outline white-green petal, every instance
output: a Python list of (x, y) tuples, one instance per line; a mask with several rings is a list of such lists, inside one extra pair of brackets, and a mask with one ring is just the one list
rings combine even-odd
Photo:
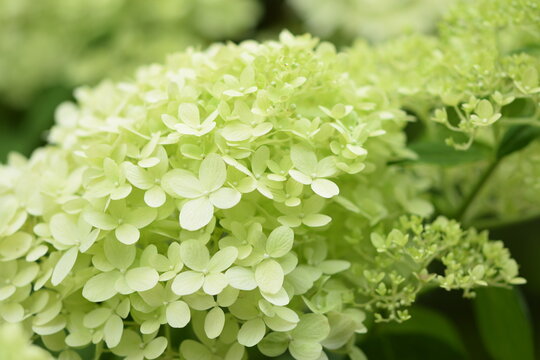
[(79, 230), (76, 223), (70, 219), (70, 217), (64, 214), (60, 213), (53, 216), (50, 221), (49, 225), (51, 233), (54, 239), (59, 242), (65, 245), (72, 245), (76, 244), (80, 236)]
[(222, 332), (225, 324), (225, 315), (223, 311), (220, 307), (213, 307), (207, 314), (205, 318), (204, 327), (205, 332), (208, 338), (211, 339), (217, 338)]
[(257, 287), (257, 283), (255, 280), (255, 276), (254, 272), (250, 269), (238, 266), (236, 266), (227, 270), (225, 274), (229, 282), (230, 286), (239, 290), (243, 290), (247, 291), (255, 289)]
[(279, 332), (272, 332), (265, 336), (262, 341), (258, 343), (258, 348), (263, 355), (270, 357), (275, 357), (279, 356), (284, 353), (287, 349), (289, 344), (289, 339), (288, 334)]
[(192, 199), (201, 196), (204, 192), (202, 185), (194, 175), (188, 171), (180, 169), (174, 169), (163, 176), (161, 183), (164, 190), (173, 197)]
[(305, 174), (311, 175), (316, 173), (318, 163), (317, 158), (314, 152), (310, 150), (303, 146), (296, 145), (291, 148), (291, 152), (290, 156), (293, 164), (296, 168)]
[(166, 318), (169, 325), (174, 328), (182, 328), (186, 326), (189, 322), (191, 318), (191, 315), (189, 307), (184, 301), (176, 301), (167, 305), (166, 312)]
[(154, 186), (145, 192), (144, 199), (145, 203), (149, 206), (155, 208), (157, 208), (161, 206), (165, 203), (166, 199), (166, 195), (162, 188), (158, 186)]
[(290, 170), (289, 171), (289, 175), (300, 184), (307, 185), (312, 184), (313, 180), (312, 177), (309, 176), (297, 170), (292, 169)]
[(72, 269), (77, 259), (78, 254), (78, 250), (76, 247), (72, 247), (63, 254), (55, 266), (51, 279), (51, 283), (56, 286), (62, 282)]
[(207, 197), (202, 197), (197, 199), (187, 201), (182, 207), (179, 218), (180, 226), (184, 229), (191, 231), (195, 231), (200, 229), (207, 225), (211, 220), (213, 216), (214, 209), (212, 204)]
[(146, 359), (150, 359), (150, 360), (158, 358), (166, 350), (167, 346), (168, 343), (166, 338), (164, 337), (158, 337), (154, 339), (145, 347), (144, 352), (144, 356)]
[(182, 242), (180, 245), (180, 257), (183, 263), (188, 267), (193, 270), (200, 271), (205, 271), (209, 265), (210, 259), (209, 251), (206, 245), (200, 241), (193, 239)]
[(95, 276), (88, 280), (83, 288), (83, 297), (92, 302), (102, 302), (111, 298), (117, 293), (115, 285), (121, 274), (113, 270), (112, 272), (102, 273)]
[(293, 230), (286, 226), (282, 226), (273, 230), (269, 236), (266, 243), (266, 253), (270, 256), (276, 258), (281, 257), (287, 254), (292, 248), (294, 241), (294, 234)]
[(138, 229), (134, 226), (130, 224), (124, 223), (116, 228), (115, 231), (116, 238), (122, 243), (126, 245), (130, 245), (136, 243), (140, 237), (140, 233)]
[(124, 270), (130, 267), (133, 263), (135, 259), (136, 255), (136, 245), (127, 245), (119, 241), (113, 237), (107, 237), (104, 241), (104, 252), (105, 256), (109, 263), (118, 269)]
[(95, 227), (104, 230), (112, 230), (117, 227), (118, 223), (113, 217), (107, 214), (100, 212), (92, 210), (88, 210), (83, 212), (83, 217), (86, 222)]
[(238, 254), (238, 250), (233, 246), (229, 246), (222, 249), (213, 255), (208, 264), (207, 270), (210, 272), (220, 272), (224, 271), (230, 267), (234, 262), (237, 258)]
[(202, 186), (205, 191), (211, 192), (215, 191), (221, 187), (225, 182), (227, 174), (226, 169), (225, 163), (219, 155), (212, 153), (214, 154), (210, 154), (203, 160), (199, 169), (199, 179)]
[(124, 173), (128, 181), (136, 187), (143, 190), (146, 190), (152, 187), (154, 183), (154, 180), (150, 174), (145, 170), (140, 167), (126, 161), (123, 165)]
[(199, 342), (192, 340), (186, 340), (181, 343), (180, 350), (183, 357), (187, 360), (211, 360), (215, 358), (212, 352)]
[(149, 290), (155, 286), (158, 282), (159, 278), (159, 274), (155, 269), (148, 267), (137, 267), (139, 268), (134, 268), (127, 271), (125, 277), (128, 286), (133, 290), (139, 292)]
[(176, 277), (173, 281), (171, 288), (174, 293), (181, 296), (186, 295), (192, 294), (199, 290), (202, 286), (205, 279), (203, 274), (198, 272), (190, 271), (185, 271), (176, 276)]
[(331, 217), (323, 214), (309, 214), (302, 219), (302, 221), (306, 226), (313, 227), (319, 227), (326, 226), (332, 219)]
[(261, 318), (256, 318), (247, 321), (243, 324), (238, 333), (238, 342), (243, 345), (247, 347), (251, 347), (257, 345), (263, 338), (265, 334), (266, 330), (266, 326), (264, 322)]
[(120, 342), (123, 332), (123, 322), (121, 318), (117, 315), (113, 314), (109, 318), (105, 324), (103, 331), (104, 339), (107, 345), (107, 347), (112, 348), (117, 346)]
[(284, 279), (284, 273), (282, 268), (279, 263), (272, 259), (267, 259), (262, 262), (258, 264), (255, 270), (255, 280), (260, 290), (265, 293), (274, 294), (278, 292), (282, 288)]
[(324, 198), (331, 198), (339, 194), (339, 187), (333, 182), (327, 179), (315, 179), (311, 185), (312, 190), (318, 195)]
[(322, 352), (322, 344), (315, 342), (310, 342), (293, 340), (289, 346), (289, 350), (292, 356), (297, 360), (319, 360)]
[(192, 103), (181, 103), (178, 108), (178, 116), (184, 123), (193, 127), (196, 127), (200, 125), (200, 115), (199, 111), (198, 106)]
[(225, 275), (221, 273), (212, 273), (207, 275), (206, 276), (204, 281), (203, 288), (204, 292), (210, 295), (217, 295), (228, 285), (228, 281)]
[(327, 319), (324, 315), (320, 314), (311, 313), (309, 314), (305, 314), (301, 316), (300, 321), (297, 326), (292, 333), (293, 338), (298, 340), (314, 342), (319, 342), (323, 340), (327, 337), (330, 332), (329, 324)]
[(224, 187), (212, 193), (211, 193), (209, 198), (211, 203), (217, 208), (222, 209), (228, 209), (233, 207), (238, 204), (241, 199), (241, 193), (234, 189), (228, 187)]

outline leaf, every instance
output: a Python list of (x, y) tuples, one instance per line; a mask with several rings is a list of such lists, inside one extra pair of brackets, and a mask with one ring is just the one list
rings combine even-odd
[(72, 269), (77, 259), (78, 254), (78, 250), (76, 247), (72, 247), (63, 254), (57, 263), (55, 267), (52, 275), (51, 282), (55, 287), (62, 282)]
[(127, 283), (130, 288), (135, 291), (140, 292), (149, 290), (155, 286), (158, 282), (159, 278), (159, 274), (155, 269), (148, 267), (137, 267), (139, 268), (134, 268), (127, 271), (125, 277)]
[(113, 271), (112, 272), (102, 273), (95, 276), (88, 280), (83, 288), (83, 297), (92, 302), (101, 302), (109, 299), (113, 297), (117, 292), (115, 286), (116, 282), (120, 276), (119, 272)]
[(277, 293), (281, 289), (283, 285), (284, 277), (284, 272), (279, 263), (272, 259), (267, 259), (262, 262), (258, 264), (255, 270), (255, 279), (257, 284), (261, 291), (266, 293), (273, 294)]
[(249, 320), (243, 324), (238, 333), (238, 342), (243, 345), (247, 347), (251, 347), (256, 345), (262, 340), (264, 336), (266, 331), (266, 327), (264, 321), (260, 318), (258, 318)]
[(491, 150), (486, 146), (479, 143), (473, 143), (469, 149), (465, 151), (456, 150), (452, 147), (447, 145), (442, 142), (430, 141), (419, 141), (409, 145), (410, 150), (414, 151), (419, 157), (413, 161), (415, 162), (439, 165), (442, 166), (453, 166), (461, 164), (476, 162), (484, 160), (490, 156)]
[(220, 307), (213, 307), (207, 314), (205, 318), (204, 327), (206, 335), (209, 339), (213, 339), (219, 336), (223, 330), (225, 323), (225, 315), (223, 311)]
[(282, 257), (291, 251), (294, 241), (294, 234), (293, 230), (288, 227), (284, 226), (280, 226), (272, 231), (269, 236), (266, 243), (266, 253), (270, 256), (276, 258)]
[(211, 220), (213, 216), (214, 209), (212, 204), (207, 197), (202, 197), (197, 199), (186, 202), (182, 207), (179, 218), (180, 226), (185, 229), (191, 231), (195, 231), (200, 229), (207, 225)]
[(534, 140), (540, 136), (540, 127), (528, 125), (516, 125), (509, 128), (505, 133), (497, 150), (497, 158), (501, 159), (509, 155), (526, 147)]
[(465, 347), (458, 331), (452, 321), (441, 314), (431, 309), (419, 306), (415, 306), (410, 309), (411, 319), (401, 323), (390, 323), (381, 328), (380, 331), (385, 334), (421, 334), (438, 339), (462, 354), (466, 353)]
[(191, 315), (189, 307), (184, 301), (176, 301), (169, 304), (166, 309), (166, 318), (169, 325), (174, 328), (182, 328), (186, 326), (189, 322), (191, 318)]
[(174, 293), (181, 296), (185, 295), (189, 295), (194, 293), (199, 290), (202, 286), (204, 281), (204, 275), (198, 272), (190, 271), (184, 271), (175, 277), (172, 284), (171, 288)]
[(225, 164), (220, 155), (213, 153), (210, 154), (203, 160), (199, 169), (199, 179), (203, 188), (204, 189), (209, 192), (213, 192), (222, 187), (225, 182), (227, 174)]
[(522, 299), (516, 289), (491, 288), (480, 288), (474, 301), (475, 315), (484, 344), (494, 360), (512, 360), (516, 359), (525, 360), (534, 360), (534, 348), (531, 325), (526, 313)]

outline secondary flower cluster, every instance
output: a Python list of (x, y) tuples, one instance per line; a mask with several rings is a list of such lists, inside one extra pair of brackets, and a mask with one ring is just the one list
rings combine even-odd
[[(95, 344), (97, 357), (105, 347), (116, 355), (130, 359), (180, 358), (190, 360), (209, 358), (239, 360), (246, 356), (246, 347), (255, 347), (272, 358), (288, 351), (297, 360), (326, 359), (323, 349), (344, 351), (358, 358), (354, 335), (366, 331), (363, 322), (367, 313), (389, 310), (391, 319), (407, 319), (401, 308), (414, 302), (413, 285), (433, 282), (448, 289), (520, 282), (515, 264), (503, 247), (443, 219), (424, 227), (419, 219), (396, 221), (401, 214), (430, 215), (433, 209), (420, 194), (425, 184), (388, 162), (411, 155), (405, 147), (405, 113), (393, 106), (381, 89), (356, 83), (345, 69), (346, 55), (337, 53), (332, 45), (283, 32), (278, 42), (214, 45), (204, 52), (191, 50), (171, 56), (166, 64), (139, 69), (134, 82), (105, 82), (93, 89), (83, 88), (76, 91), (77, 104), (66, 103), (58, 109), (56, 126), (50, 132), (51, 145), (37, 150), (28, 160), (14, 154), (0, 172), (0, 316), (7, 322), (23, 322), (42, 338), (45, 347), (67, 358), (78, 358), (72, 349)], [(426, 268), (433, 259), (440, 259), (449, 272), (444, 276), (428, 275)], [(398, 287), (406, 299), (388, 298), (387, 287)], [(405, 271), (400, 261), (415, 264)], [(458, 246), (462, 241), (471, 245), (466, 250)]]
[(37, 2), (30, 0), (0, 0), (0, 93), (4, 99), (16, 106), (23, 106), (41, 91), (51, 86), (71, 86), (92, 83), (106, 77), (118, 77), (130, 75), (140, 65), (163, 60), (166, 54), (197, 44), (204, 44), (214, 40), (232, 39), (241, 37), (255, 25), (260, 15), (259, 4), (253, 0), (161, 0), (155, 3), (142, 0), (102, 0), (96, 1), (44, 0)]

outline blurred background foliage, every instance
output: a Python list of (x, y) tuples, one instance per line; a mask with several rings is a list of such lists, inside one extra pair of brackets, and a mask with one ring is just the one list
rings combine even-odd
[[(274, 37), (283, 27), (297, 33), (309, 31), (340, 46), (348, 45), (359, 37), (374, 43), (415, 32), (435, 34), (437, 22), (454, 0), (121, 0), (0, 0), (0, 162), (4, 162), (11, 150), (28, 155), (44, 142), (46, 131), (53, 123), (55, 108), (61, 103), (72, 98), (74, 88), (81, 85), (94, 85), (104, 78), (122, 79), (129, 77), (138, 65), (162, 61), (166, 55), (190, 46), (201, 47), (215, 41), (239, 41), (250, 38), (264, 39)], [(412, 311), (412, 319), (404, 324), (376, 324), (369, 333), (360, 338), (361, 346), (370, 359), (475, 359), (520, 360), (534, 359), (533, 344), (540, 344), (540, 273), (537, 259), (540, 254), (540, 221), (534, 217), (530, 219), (518, 219), (492, 228), (489, 223), (476, 225), (490, 230), (492, 239), (503, 239), (520, 265), (522, 274), (529, 283), (515, 290), (489, 289), (480, 292), (473, 302), (463, 299), (461, 294), (437, 291), (424, 294)], [(540, 146), (536, 144), (515, 155), (494, 176), (499, 178), (485, 188), (483, 200), (476, 205), (488, 210), (497, 205), (489, 203), (493, 194), (504, 192), (509, 199), (515, 191), (524, 187), (529, 193), (526, 206), (538, 207), (540, 188)], [(473, 158), (468, 165), (443, 169), (455, 178), (476, 170)], [(409, 139), (415, 139), (422, 130), (412, 123), (408, 131)], [(514, 176), (518, 168), (527, 175), (526, 179)], [(90, 349), (82, 349), (80, 353), (91, 359)], [(346, 359), (341, 354), (331, 354), (332, 359)]]

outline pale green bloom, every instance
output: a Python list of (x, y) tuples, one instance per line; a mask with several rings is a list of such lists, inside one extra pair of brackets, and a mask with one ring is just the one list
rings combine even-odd
[[(0, 167), (0, 273), (0, 316), (6, 321), (27, 323), (51, 351), (74, 357), (71, 347), (95, 346), (127, 359), (152, 359), (180, 354), (186, 360), (207, 359), (243, 360), (247, 355), (245, 346), (274, 357), (288, 350), (297, 360), (325, 360), (327, 351), (339, 351), (361, 359), (361, 351), (353, 346), (355, 334), (365, 332), (365, 314), (372, 313), (378, 321), (407, 319), (406, 309), (424, 286), (433, 284), (449, 289), (463, 289), (468, 296), (477, 286), (518, 284), (517, 265), (500, 242), (489, 242), (486, 234), (460, 228), (458, 224), (440, 217), (431, 224), (411, 215), (431, 216), (433, 209), (418, 174), (396, 161), (414, 156), (406, 147), (404, 130), (408, 116), (397, 106), (394, 91), (355, 79), (345, 67), (353, 57), (307, 35), (296, 37), (284, 31), (278, 41), (217, 44), (204, 51), (192, 49), (170, 56), (165, 64), (140, 68), (131, 82), (105, 82), (96, 87), (76, 90), (77, 104), (64, 104), (57, 110), (57, 123), (50, 133), (50, 145), (36, 150), (29, 159), (11, 155), (8, 164)], [(499, 110), (494, 99), (489, 106), (479, 98), (468, 103), (471, 114), (490, 121)], [(428, 265), (436, 258), (447, 267), (444, 275), (429, 274)], [(181, 339), (168, 334), (172, 328), (186, 328)]]

